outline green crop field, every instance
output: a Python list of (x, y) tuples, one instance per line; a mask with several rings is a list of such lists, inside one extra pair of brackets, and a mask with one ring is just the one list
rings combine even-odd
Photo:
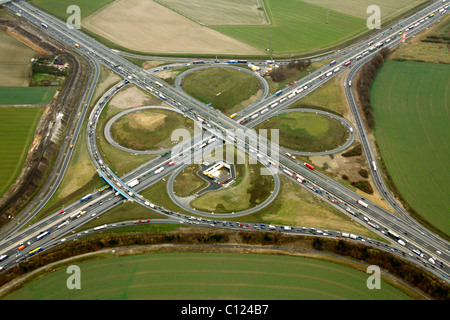
[(345, 143), (348, 136), (347, 130), (341, 124), (338, 120), (320, 115), (310, 113), (297, 112), (293, 113), (288, 113), (279, 115), (257, 126), (255, 130), (264, 129), (279, 129), (279, 141), (282, 146), (293, 150), (314, 152), (330, 150), (336, 148)]
[(209, 300), (240, 299), (250, 299), (317, 300), (321, 299), (336, 300), (344, 299), (361, 300), (405, 300), (411, 298), (382, 279), (380, 290), (369, 290), (366, 285), (368, 274), (339, 264), (300, 257), (254, 254), (183, 253), (161, 253), (126, 256), (87, 262), (77, 264), (81, 272), (81, 290), (70, 290), (65, 286), (69, 276), (64, 268), (54, 271), (8, 295), (4, 299), (27, 300), (138, 300), (143, 299), (182, 300), (205, 299)]
[(372, 87), (371, 98), (376, 120), (375, 135), (383, 158), (392, 179), (406, 201), (423, 217), (429, 222), (447, 234), (450, 234), (450, 228), (448, 192), (450, 188), (450, 171), (448, 167), (450, 156), (450, 84), (449, 79), (450, 65), (428, 63), (387, 61), (380, 70)]
[(0, 108), (0, 158), (2, 159), (0, 162), (0, 196), (4, 194), (15, 180), (19, 174), (27, 154), (28, 149), (33, 139), (36, 127), (43, 112), (43, 108)]
[(37, 104), (48, 104), (53, 97), (58, 87), (0, 87), (0, 105), (14, 105)]
[(242, 109), (251, 103), (252, 97), (256, 96), (261, 88), (261, 85), (255, 77), (245, 72), (229, 68), (207, 68), (209, 69), (197, 70), (187, 75), (182, 82), (184, 90), (193, 97), (205, 103), (211, 103), (214, 108), (230, 115)]
[(327, 14), (327, 8), (302, 1), (294, 0), (264, 0), (265, 8), (270, 18), (271, 25), (261, 26), (228, 26), (224, 25), (220, 26), (210, 26), (214, 29), (261, 49), (272, 49), (275, 55), (279, 54), (296, 53), (300, 52), (305, 53), (333, 46), (350, 39), (367, 30), (366, 20), (332, 10)]
[(304, 0), (304, 1), (329, 8), (341, 12), (365, 19), (369, 17), (366, 9), (371, 5), (377, 5), (380, 9), (383, 23), (401, 13), (413, 8), (426, 0), (398, 0), (394, 1), (390, 0), (332, 0), (334, 1), (326, 0)]
[(96, 1), (88, 0), (31, 0), (29, 3), (65, 21), (72, 13), (67, 13), (67, 8), (71, 5), (77, 5), (80, 9), (81, 18), (83, 19), (87, 17), (93, 13), (107, 4), (112, 2), (115, 0), (94, 0)]

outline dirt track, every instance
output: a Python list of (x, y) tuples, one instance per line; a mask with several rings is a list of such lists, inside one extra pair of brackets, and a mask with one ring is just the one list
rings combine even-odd
[(26, 205), (30, 206), (38, 202), (42, 197), (37, 191), (47, 189), (50, 180), (57, 170), (57, 165), (63, 156), (58, 154), (60, 149), (64, 150), (67, 145), (68, 139), (64, 140), (65, 134), (73, 130), (75, 116), (74, 111), (78, 103), (84, 88), (87, 84), (88, 78), (88, 70), (86, 64), (78, 57), (69, 52), (61, 52), (59, 45), (55, 44), (43, 34), (38, 34), (34, 28), (21, 21), (0, 20), (0, 28), (6, 29), (17, 38), (39, 52), (47, 52), (53, 55), (57, 54), (69, 63), (70, 67), (68, 77), (63, 87), (46, 108), (36, 129), (35, 136), (19, 176), (12, 186), (0, 199), (0, 224), (5, 232), (5, 226), (9, 220), (8, 215), (18, 219), (17, 215)]

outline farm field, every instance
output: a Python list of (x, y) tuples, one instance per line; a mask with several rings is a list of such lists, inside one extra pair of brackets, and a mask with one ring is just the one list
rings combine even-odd
[[(263, 9), (262, 0), (190, 0), (188, 6), (184, 0), (154, 0), (157, 2), (187, 17), (204, 24), (209, 25), (261, 25), (268, 24), (269, 22)], [(239, 11), (235, 9), (239, 7)]]
[(367, 300), (405, 300), (411, 298), (382, 279), (380, 290), (369, 290), (366, 285), (367, 273), (340, 264), (301, 257), (255, 254), (203, 253), (160, 253), (135, 255), (77, 263), (81, 270), (82, 280), (82, 290), (68, 290), (66, 286), (67, 276), (65, 268), (57, 270), (25, 286), (5, 297), (4, 300), (92, 300), (96, 299), (107, 300), (132, 300), (149, 299), (190, 300), (194, 297), (201, 300), (246, 299), (318, 300), (327, 299), (331, 300), (342, 299)]
[(273, 50), (274, 55), (298, 53), (308, 53), (323, 49), (329, 48), (342, 42), (350, 39), (367, 30), (366, 24), (366, 20), (333, 10), (329, 11), (327, 25), (327, 9), (321, 6), (297, 0), (265, 0), (265, 7), (271, 21), (271, 25), (267, 26), (231, 26), (221, 25), (211, 26), (212, 28), (260, 49), (264, 50), (269, 49)]
[(10, 108), (0, 108), (0, 157), (2, 160), (0, 163), (0, 196), (4, 194), (12, 184), (18, 176), (28, 152), (28, 148), (33, 140), (36, 127), (43, 112), (43, 108), (18, 108), (14, 107)]
[(0, 87), (0, 105), (15, 105), (38, 104), (48, 104), (52, 99), (56, 92), (58, 88), (56, 87)]
[(204, 103), (211, 103), (212, 107), (226, 114), (230, 115), (241, 110), (253, 102), (262, 94), (262, 90), (260, 82), (253, 76), (245, 72), (229, 68), (209, 68), (201, 70), (197, 70), (189, 74), (183, 79), (182, 83), (184, 91), (193, 97)]
[(255, 127), (256, 130), (263, 129), (279, 129), (279, 141), (281, 146), (292, 150), (301, 151), (317, 152), (335, 149), (345, 143), (348, 136), (347, 131), (338, 120), (320, 115), (310, 113), (297, 112), (293, 113), (287, 113), (276, 116)]
[(96, 11), (109, 3), (113, 2), (115, 0), (94, 0), (96, 1), (88, 0), (31, 0), (30, 3), (31, 4), (65, 21), (71, 14), (66, 13), (67, 8), (71, 5), (76, 5), (80, 7), (80, 12), (82, 20), (83, 19), (94, 13)]
[(135, 51), (163, 54), (238, 54), (245, 55), (264, 54), (261, 50), (221, 33), (199, 24), (153, 1), (141, 0), (118, 0), (103, 7), (82, 21), (83, 28), (110, 41), (109, 46), (117, 45)]
[(376, 5), (380, 7), (382, 23), (398, 15), (402, 12), (409, 10), (420, 4), (425, 2), (425, 0), (398, 0), (394, 1), (388, 0), (336, 0), (332, 1), (326, 0), (303, 0), (306, 2), (325, 7), (347, 14), (364, 19), (368, 18), (370, 14), (367, 13), (367, 8), (371, 5)]
[(38, 54), (30, 48), (20, 42), (9, 35), (2, 29), (0, 29), (0, 87), (4, 86), (11, 87), (28, 87), (31, 74), (31, 58), (39, 56)]
[(194, 125), (193, 121), (175, 112), (165, 110), (151, 109), (147, 109), (125, 115), (112, 125), (111, 130), (112, 136), (117, 142), (126, 147), (136, 150), (156, 150), (160, 148), (167, 148), (172, 147), (174, 143), (171, 139), (171, 135), (175, 129), (187, 129), (193, 136), (194, 129)]
[(450, 112), (449, 114), (450, 86), (448, 79), (450, 71), (450, 65), (428, 63), (387, 61), (380, 70), (374, 82), (371, 92), (371, 99), (376, 119), (376, 126), (374, 132), (384, 162), (395, 184), (403, 197), (419, 215), (445, 233), (450, 234), (448, 191), (450, 187), (450, 172), (447, 167), (450, 156), (449, 134)]

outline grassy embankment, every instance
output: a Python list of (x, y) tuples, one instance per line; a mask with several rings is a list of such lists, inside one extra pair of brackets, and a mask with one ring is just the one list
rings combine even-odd
[(115, 122), (111, 129), (112, 137), (120, 144), (126, 147), (136, 150), (156, 150), (162, 148), (171, 148), (176, 142), (171, 141), (171, 135), (175, 129), (184, 129), (189, 131), (191, 136), (193, 136), (194, 130), (194, 125), (193, 121), (175, 112), (166, 110), (148, 109), (126, 115)]

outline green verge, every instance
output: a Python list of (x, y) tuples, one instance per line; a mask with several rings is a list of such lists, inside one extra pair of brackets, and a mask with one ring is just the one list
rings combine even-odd
[(450, 83), (447, 78), (450, 73), (450, 65), (428, 63), (387, 61), (380, 70), (373, 84), (371, 92), (371, 100), (377, 123), (374, 132), (385, 165), (394, 183), (404, 200), (423, 218), (446, 234), (450, 234), (450, 221), (447, 214), (450, 210), (450, 204), (448, 200), (448, 191), (450, 187), (450, 172), (448, 168), (448, 161), (450, 157), (449, 135), (450, 109)]

